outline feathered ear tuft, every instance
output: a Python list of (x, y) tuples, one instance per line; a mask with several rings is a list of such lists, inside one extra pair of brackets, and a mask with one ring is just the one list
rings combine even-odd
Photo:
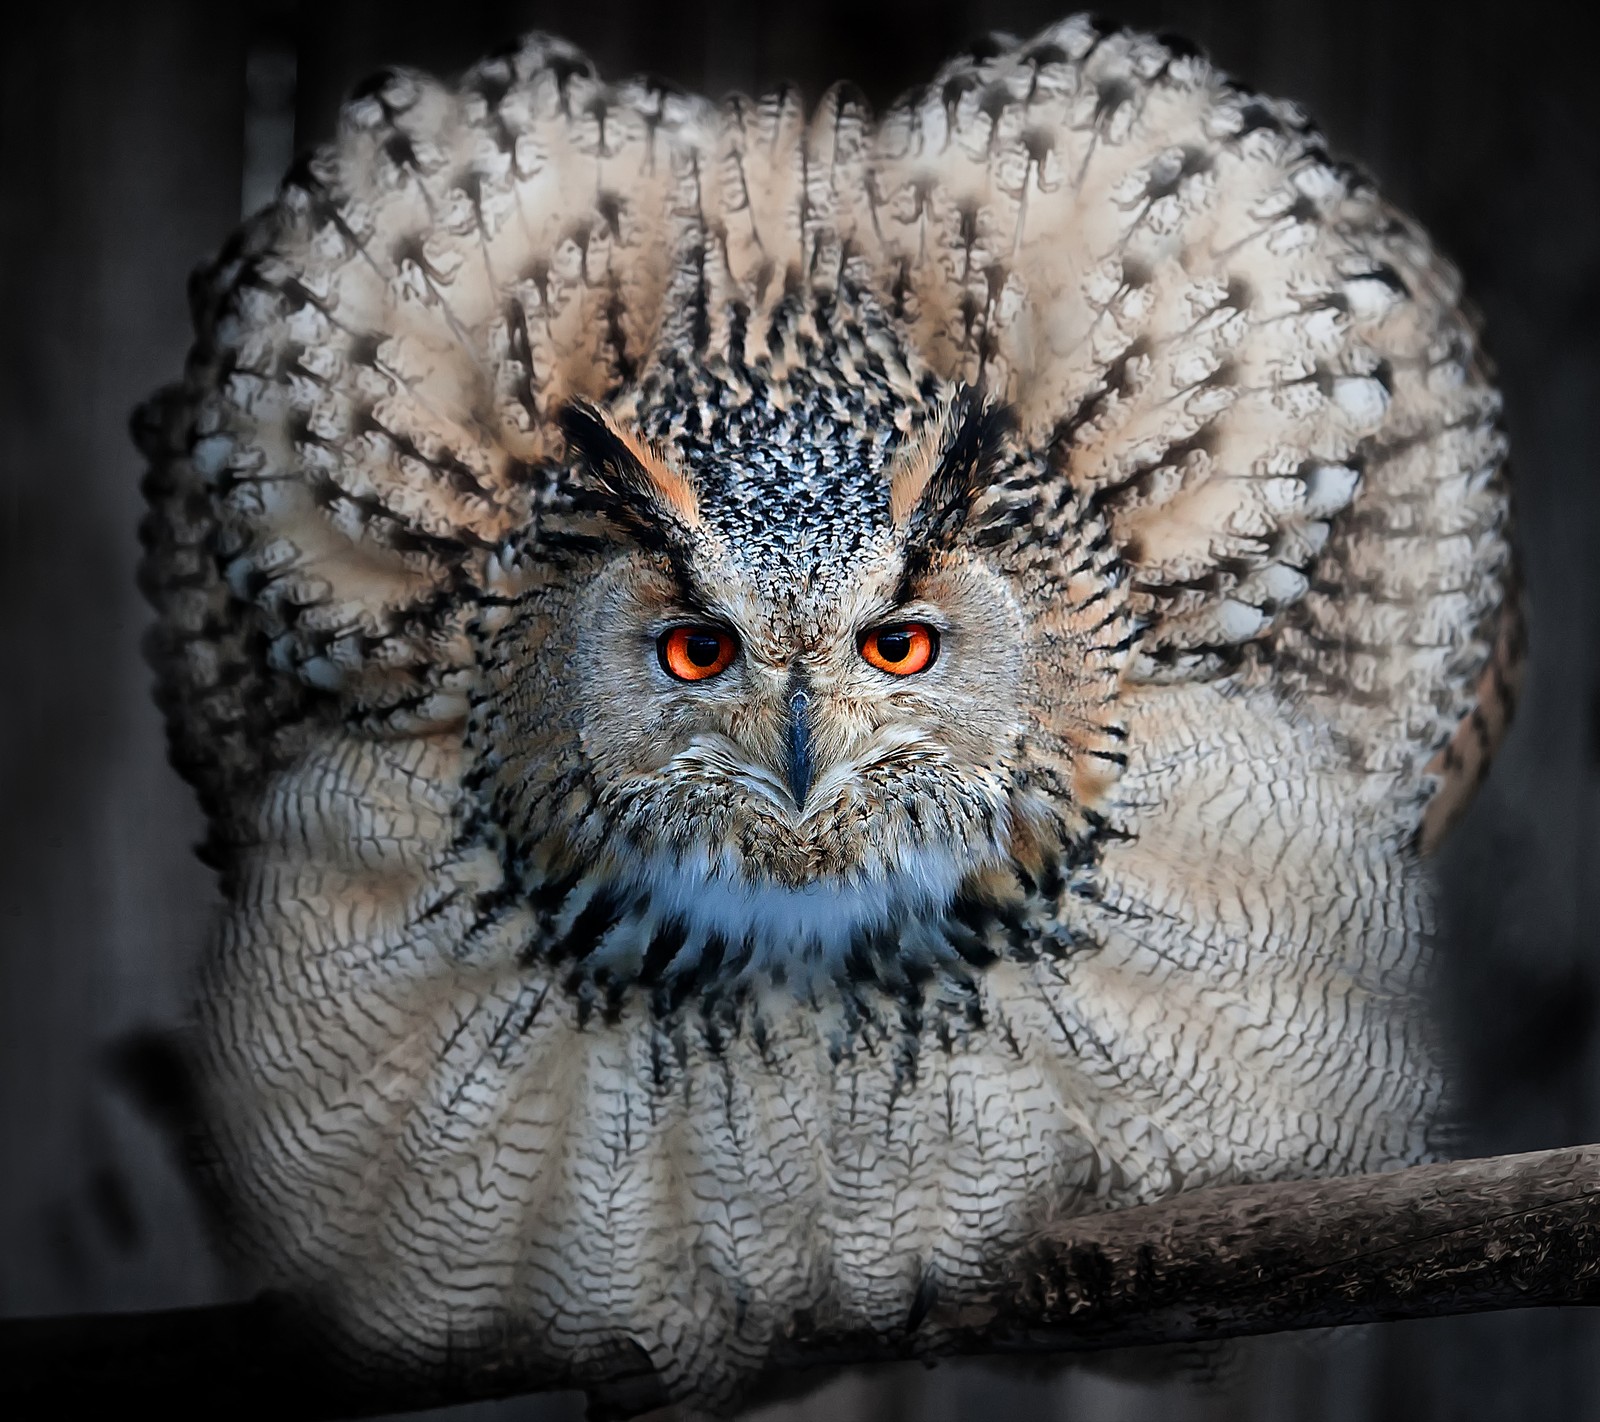
[(590, 490), (598, 495), (604, 512), (653, 543), (700, 527), (701, 518), (695, 488), (688, 477), (669, 463), (664, 453), (651, 442), (617, 424), (608, 414), (586, 401), (578, 400), (568, 404), (560, 414), (560, 426)]
[(904, 530), (910, 542), (927, 550), (947, 546), (963, 531), (975, 499), (994, 477), (1012, 419), (1008, 407), (989, 403), (979, 391), (961, 384), (933, 417), (901, 447), (889, 470), (890, 513), (895, 524)]

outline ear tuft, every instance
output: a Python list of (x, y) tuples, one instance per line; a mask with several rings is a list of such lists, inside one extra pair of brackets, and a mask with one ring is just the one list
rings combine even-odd
[(902, 445), (889, 470), (890, 513), (893, 521), (918, 543), (945, 543), (963, 528), (974, 500), (993, 476), (1004, 438), (1012, 423), (1008, 408), (991, 404), (974, 388), (961, 384), (931, 418)]
[(697, 494), (688, 476), (672, 466), (663, 451), (654, 443), (616, 423), (605, 411), (587, 401), (575, 400), (563, 409), (558, 419), (570, 452), (576, 455), (586, 473), (625, 522), (635, 526), (644, 525), (659, 533), (672, 524), (691, 531), (701, 524)]
[(926, 420), (897, 450), (888, 472), (891, 520), (898, 527), (905, 527), (920, 504), (951, 434), (950, 421), (951, 404), (947, 403), (934, 416)]

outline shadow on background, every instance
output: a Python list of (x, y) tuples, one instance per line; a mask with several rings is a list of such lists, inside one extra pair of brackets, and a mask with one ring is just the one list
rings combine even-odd
[[(0, 1310), (10, 1314), (179, 1305), (229, 1296), (178, 1171), (107, 1065), (127, 1033), (175, 1021), (214, 898), (189, 850), (201, 826), (188, 794), (167, 767), (138, 644), (148, 616), (134, 588), (139, 466), (124, 429), (134, 401), (179, 372), (187, 342), (184, 276), (270, 191), (295, 150), (330, 135), (342, 93), (378, 66), (401, 62), (449, 72), (529, 27), (556, 31), (585, 46), (608, 74), (648, 71), (712, 94), (794, 78), (813, 99), (835, 78), (850, 77), (882, 106), (972, 36), (996, 28), (1026, 32), (1068, 12), (1059, 4), (826, 0), (683, 4), (596, 0), (573, 4), (325, 0), (316, 4), (50, 5), (9, 31), (0, 54), (0, 1061)], [(1533, 632), (1532, 669), (1513, 735), (1476, 806), (1441, 858), (1440, 1002), (1460, 1068), (1464, 1150), (1501, 1151), (1600, 1139), (1597, 1044), (1600, 683), (1596, 630), (1600, 496), (1592, 469), (1600, 443), (1600, 100), (1587, 53), (1562, 32), (1553, 6), (1348, 0), (1130, 1), (1102, 7), (1120, 22), (1188, 35), (1239, 78), (1306, 103), (1338, 152), (1366, 166), (1463, 267), (1505, 386)], [(909, 1368), (838, 1380), (820, 1395), (767, 1410), (769, 1422), (870, 1418), (1319, 1419), (1600, 1419), (1600, 1325), (1590, 1313), (1543, 1311), (1262, 1340), (1157, 1381), (1124, 1379), (1117, 1369)], [(581, 1415), (569, 1396), (461, 1410), (507, 1422)]]

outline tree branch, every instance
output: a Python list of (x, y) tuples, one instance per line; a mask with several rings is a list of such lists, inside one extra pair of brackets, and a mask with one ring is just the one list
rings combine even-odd
[[(1600, 1145), (1427, 1166), (1386, 1174), (1201, 1190), (1148, 1206), (1065, 1220), (1016, 1251), (983, 1296), (948, 1302), (925, 1289), (916, 1315), (890, 1335), (840, 1329), (825, 1319), (799, 1320), (778, 1346), (758, 1393), (792, 1388), (794, 1370), (911, 1358), (1076, 1351), (1488, 1310), (1600, 1302)], [(423, 1378), (376, 1374), (336, 1362), (290, 1305), (266, 1296), (245, 1304), (156, 1313), (0, 1321), (0, 1410), (10, 1417), (68, 1415), (78, 1408), (201, 1411), (294, 1421), (365, 1416), (578, 1384), (573, 1376), (531, 1370), (510, 1351), (501, 1362)], [(665, 1397), (643, 1354), (620, 1367), (594, 1394), (601, 1415), (626, 1416), (661, 1405)]]

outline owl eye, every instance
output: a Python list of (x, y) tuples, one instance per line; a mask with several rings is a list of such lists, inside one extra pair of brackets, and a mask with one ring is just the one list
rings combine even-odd
[(676, 679), (691, 682), (702, 681), (720, 674), (731, 664), (737, 652), (737, 643), (732, 634), (721, 628), (702, 625), (685, 625), (671, 628), (661, 634), (658, 640), (658, 654), (662, 667)]
[(939, 647), (938, 631), (927, 623), (905, 622), (872, 629), (863, 634), (860, 641), (860, 653), (867, 662), (878, 669), (899, 676), (906, 676), (924, 671), (935, 662)]

